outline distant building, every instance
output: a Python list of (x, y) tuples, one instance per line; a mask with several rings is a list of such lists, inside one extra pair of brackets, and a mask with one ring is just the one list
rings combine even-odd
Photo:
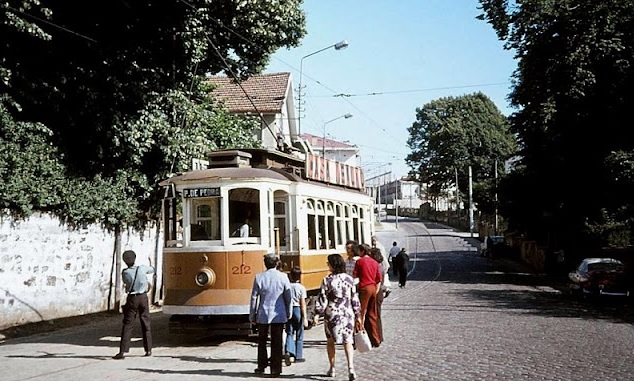
[(366, 183), (366, 187), (371, 195), (375, 197), (375, 202), (385, 206), (381, 209), (393, 209), (397, 206), (401, 209), (406, 208), (413, 209), (417, 209), (425, 202), (421, 188), (421, 184), (416, 181), (406, 178), (402, 178), (397, 180), (393, 180), (377, 178), (378, 181), (370, 182)]
[(357, 146), (337, 141), (306, 133), (299, 135), (309, 146), (313, 153), (320, 155), (328, 159), (333, 160), (353, 166), (360, 167), (360, 160), (359, 149)]
[[(359, 149), (355, 146), (328, 139), (324, 139), (308, 134), (298, 136), (298, 132), (293, 95), (292, 77), (290, 73), (272, 73), (252, 76), (238, 83), (231, 78), (224, 76), (212, 76), (207, 79), (214, 87), (211, 94), (215, 99), (224, 103), (231, 114), (260, 116), (263, 120), (262, 127), (254, 138), (260, 141), (263, 148), (281, 151), (305, 160), (307, 177), (328, 183), (347, 184), (352, 187), (364, 189), (364, 180), (363, 171), (360, 166)], [(208, 163), (202, 160), (193, 160), (192, 168), (204, 168)]]

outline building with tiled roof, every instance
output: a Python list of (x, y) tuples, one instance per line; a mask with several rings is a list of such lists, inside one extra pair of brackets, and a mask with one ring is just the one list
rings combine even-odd
[(297, 127), (291, 73), (271, 73), (252, 76), (238, 83), (228, 76), (212, 76), (207, 79), (213, 85), (212, 96), (218, 101), (223, 102), (230, 112), (236, 114), (261, 115), (264, 121), (257, 137), (265, 148), (280, 148), (281, 145), (292, 146), (297, 134)]
[(224, 76), (214, 76), (207, 79), (214, 85), (212, 96), (217, 100), (224, 103), (229, 112), (236, 114), (247, 114), (256, 115), (260, 113), (268, 125), (263, 125), (257, 137), (265, 148), (286, 150), (285, 148), (302, 146), (298, 152), (310, 152), (352, 166), (360, 167), (360, 159), (358, 147), (346, 143), (309, 134), (297, 135), (297, 120), (295, 114), (292, 80), (291, 73), (267, 73), (269, 74), (254, 75), (238, 84), (232, 78)]
[(307, 133), (300, 134), (300, 136), (312, 150), (315, 154), (319, 154), (328, 159), (333, 160), (354, 166), (359, 167), (360, 163), (359, 149), (357, 146), (348, 144), (347, 143), (325, 138)]

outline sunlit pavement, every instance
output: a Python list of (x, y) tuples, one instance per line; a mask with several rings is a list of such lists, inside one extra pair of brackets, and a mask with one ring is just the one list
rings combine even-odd
[[(618, 306), (596, 306), (572, 300), (551, 284), (549, 279), (512, 260), (491, 260), (478, 255), (478, 239), (436, 224), (424, 224), (399, 220), (398, 231), (392, 222), (383, 223), (376, 235), (387, 248), (394, 239), (409, 249), (412, 270), (405, 289), (395, 287), (383, 305), (384, 344), (368, 353), (355, 353), (355, 367), (359, 380), (629, 380), (633, 374), (634, 332), (631, 315), (623, 314)], [(112, 360), (111, 356), (117, 352), (121, 315), (95, 323), (42, 335), (10, 340), (0, 345), (0, 380), (135, 380), (197, 380), (265, 379), (268, 375), (256, 375), (256, 342), (240, 339), (198, 338), (186, 335), (172, 335), (167, 332), (167, 317), (157, 310), (152, 314), (155, 345), (152, 357), (144, 357), (137, 324), (136, 337), (129, 355), (123, 360)], [(283, 368), (282, 380), (329, 380), (325, 375), (328, 368), (323, 327), (318, 326), (306, 332), (305, 355), (307, 361)], [(343, 350), (337, 347), (337, 380), (348, 379)]]

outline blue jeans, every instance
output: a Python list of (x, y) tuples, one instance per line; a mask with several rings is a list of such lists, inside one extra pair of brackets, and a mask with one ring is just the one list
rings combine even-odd
[(285, 352), (297, 359), (304, 359), (303, 352), (304, 331), (303, 320), (301, 314), (301, 310), (299, 306), (294, 306), (293, 309), (291, 318), (286, 325), (286, 331), (287, 335), (286, 339)]

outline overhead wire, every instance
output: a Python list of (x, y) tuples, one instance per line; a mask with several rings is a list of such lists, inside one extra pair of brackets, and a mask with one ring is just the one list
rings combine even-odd
[[(373, 119), (348, 99), (354, 97), (387, 95), (429, 91), (492, 86), (497, 86), (507, 84), (509, 82), (472, 85), (453, 86), (433, 88), (400, 90), (353, 94), (338, 92), (325, 84), (321, 81), (313, 78), (309, 75), (303, 73), (303, 76), (314, 82), (333, 94), (327, 97), (339, 97), (343, 99), (361, 115), (371, 122), (377, 129), (384, 133), (388, 134), (388, 130)], [(252, 98), (244, 88), (241, 82), (226, 61), (215, 44), (209, 36), (205, 34), (205, 37), (227, 70), (246, 96), (252, 106), (262, 122), (274, 136), (275, 133), (259, 111)], [(73, 31), (64, 27), (13, 8), (8, 6), (3, 7), (13, 11), (35, 19), (52, 26), (93, 42), (97, 42), (96, 40)], [(226, 25), (220, 20), (210, 16), (210, 20), (254, 47), (265, 51), (261, 46)], [(271, 57), (282, 63), (297, 72), (298, 69), (271, 54)], [(357, 146), (365, 147), (393, 154), (397, 153), (384, 150), (378, 147), (362, 145)], [(185, 0), (177, 0), (194, 10), (199, 10)], [(307, 99), (324, 97), (311, 95)]]
[[(243, 92), (255, 111), (262, 122), (275, 138), (276, 134), (273, 130), (270, 125), (265, 119), (262, 113), (258, 109), (253, 100), (242, 84), (242, 82), (236, 75), (227, 62), (224, 56), (220, 52), (216, 45), (209, 36), (208, 34), (205, 34), (205, 37), (214, 50), (214, 51), (225, 67), (225, 68), (231, 75), (233, 79)], [(198, 9), (184, 0), (177, 0), (194, 10), (197, 11)], [(225, 24), (220, 23), (221, 27)], [(243, 37), (238, 34), (238, 36)]]
[[(238, 37), (252, 46), (259, 49), (264, 50), (261, 46), (227, 26), (220, 20), (210, 16), (210, 20)], [(387, 130), (350, 101), (349, 99), (345, 99), (346, 102), (356, 110), (359, 114), (363, 116), (373, 124), (375, 128), (377, 128), (384, 133), (388, 134)], [(303, 76), (313, 81), (332, 93), (335, 94), (341, 94), (334, 90), (320, 81), (313, 78), (303, 73)], [(298, 70), (291, 65), (280, 59), (272, 55), (271, 57), (281, 62), (285, 65), (291, 68), (297, 72)], [(178, 0), (194, 9), (197, 9), (194, 7), (185, 0)], [(249, 97), (250, 102), (254, 105), (250, 98)], [(207, 35), (207, 38), (210, 42), (210, 39)], [(270, 126), (267, 125), (270, 131)], [(302, 89), (298, 90), (302, 92)], [(254, 109), (258, 109), (254, 107)]]
[(79, 37), (98, 44), (98, 41), (90, 37), (84, 35), (52, 22), (30, 14), (5, 4), (0, 7), (7, 9), (11, 11), (33, 19), (68, 33)]
[[(452, 86), (432, 88), (422, 89), (401, 90), (391, 91), (386, 91), (356, 94), (339, 93), (332, 97), (347, 97), (345, 98), (353, 97), (372, 96), (383, 95), (387, 95), (409, 93), (423, 92), (443, 90), (448, 90), (468, 88), (496, 86), (507, 85), (511, 83), (507, 81), (507, 82), (494, 83), (482, 84), (468, 85)], [(329, 96), (317, 96), (320, 97), (331, 97)]]

